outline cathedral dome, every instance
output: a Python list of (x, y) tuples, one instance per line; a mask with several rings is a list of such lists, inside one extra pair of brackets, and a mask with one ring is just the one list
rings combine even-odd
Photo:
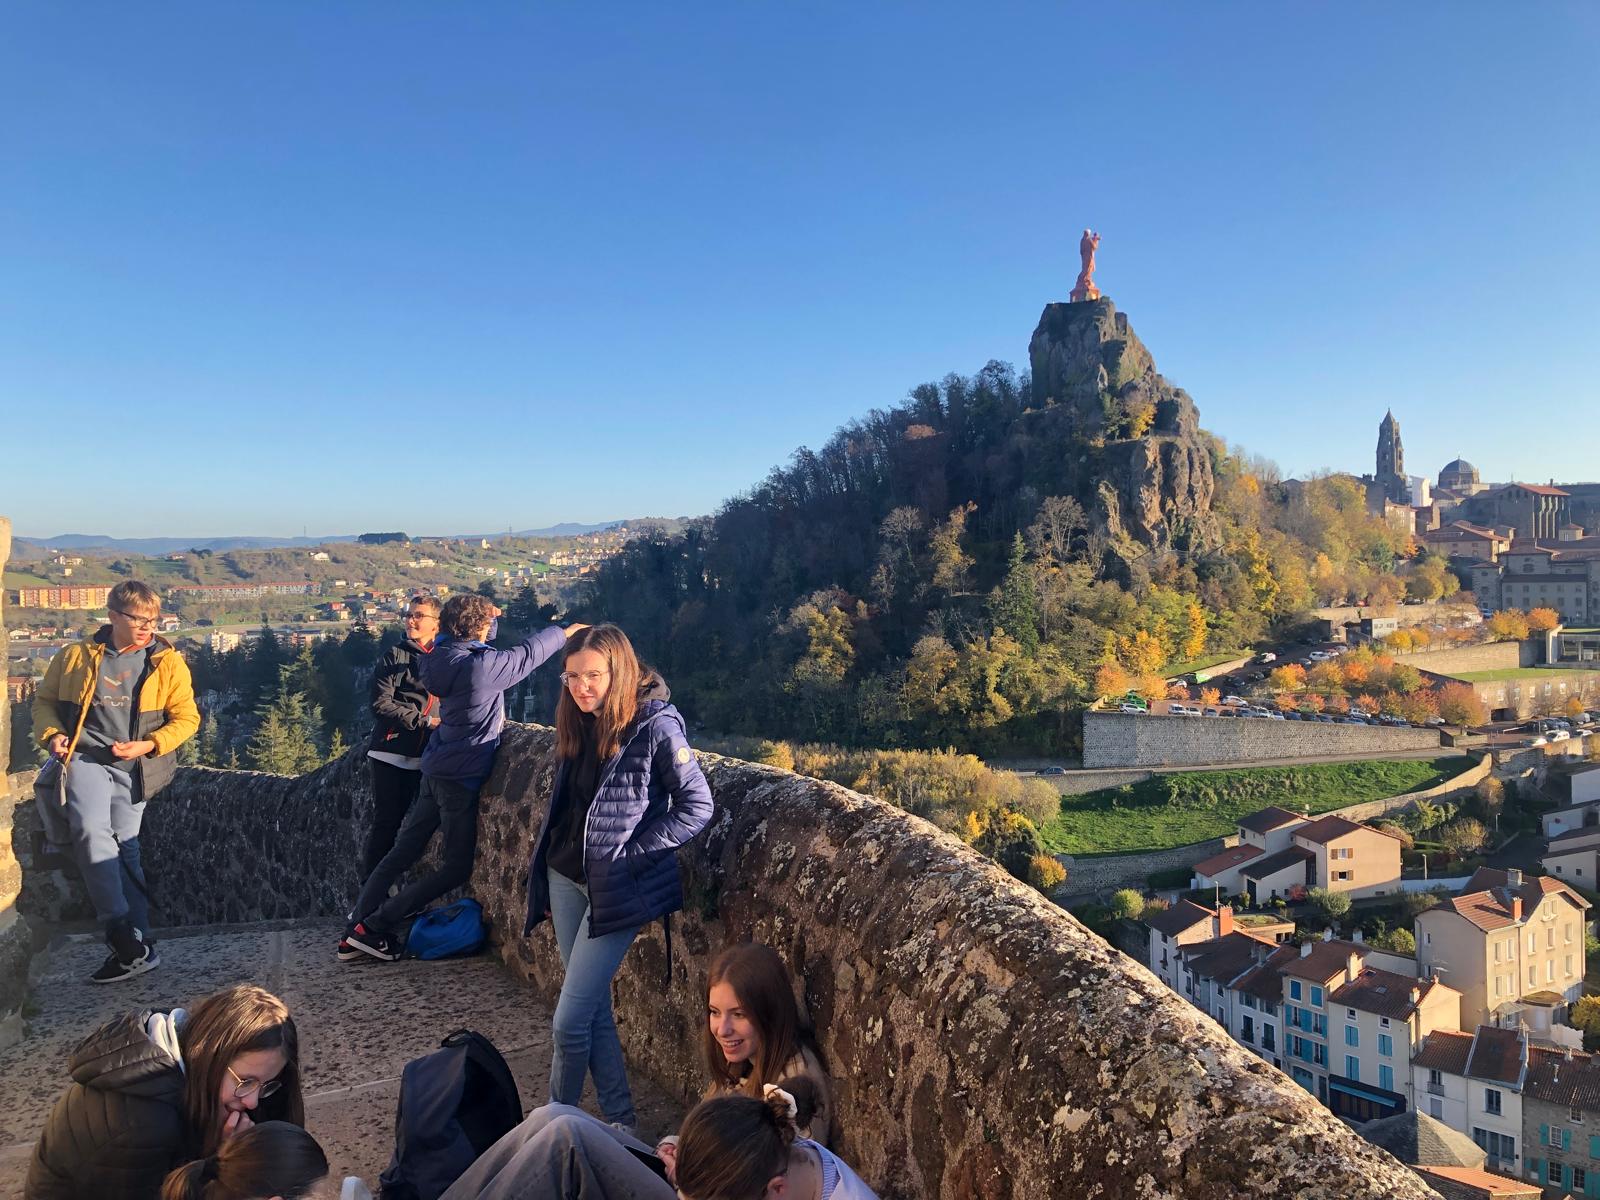
[(1443, 467), (1438, 477), (1438, 485), (1442, 488), (1458, 488), (1466, 485), (1477, 484), (1480, 480), (1478, 469), (1464, 459), (1458, 458)]

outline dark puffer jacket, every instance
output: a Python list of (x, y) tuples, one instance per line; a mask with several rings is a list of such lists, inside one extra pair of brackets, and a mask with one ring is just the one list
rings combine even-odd
[(73, 1083), (56, 1104), (36, 1145), (25, 1184), (24, 1200), (74, 1200), (90, 1196), (98, 1200), (153, 1200), (166, 1173), (199, 1153), (189, 1134), (183, 1107), (184, 1076), (180, 1061), (145, 1033), (152, 1012), (147, 1010), (108, 1022), (78, 1045), (68, 1062)]
[[(584, 868), (589, 896), (589, 936), (598, 937), (617, 930), (640, 926), (683, 907), (682, 884), (675, 852), (708, 825), (713, 809), (711, 790), (686, 739), (681, 714), (665, 699), (670, 694), (660, 679), (652, 676), (641, 691), (641, 702), (632, 724), (624, 731), (619, 752), (604, 763), (585, 825)], [(547, 865), (551, 805), (547, 810), (537, 838), (530, 869), (525, 937), (544, 917), (549, 904)], [(559, 764), (552, 796), (561, 797), (568, 761)]]
[(381, 657), (376, 665), (373, 678), (371, 706), (375, 720), (368, 749), (414, 758), (421, 755), (429, 737), (431, 716), (437, 716), (437, 704), (420, 679), (419, 660), (430, 652), (411, 638), (404, 638)]

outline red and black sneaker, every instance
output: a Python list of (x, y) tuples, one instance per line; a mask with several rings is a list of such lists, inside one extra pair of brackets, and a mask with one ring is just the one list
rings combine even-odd
[(397, 961), (401, 956), (400, 946), (391, 937), (378, 931), (369, 929), (362, 923), (356, 923), (341, 943), (362, 954), (384, 961)]

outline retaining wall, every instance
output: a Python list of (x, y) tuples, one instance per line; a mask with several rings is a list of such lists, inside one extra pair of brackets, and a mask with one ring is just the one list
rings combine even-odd
[(1440, 746), (1440, 738), (1435, 730), (1277, 721), (1263, 719), (1140, 715), (1091, 711), (1084, 714), (1083, 767), (1155, 767), (1225, 765), (1232, 766), (1265, 760), (1346, 755), (1378, 755)]
[(1525, 640), (1427, 650), (1395, 655), (1396, 661), (1438, 674), (1511, 669), (1534, 666), (1537, 656), (1536, 642)]
[[(1046, 1197), (1230, 1200), (1237, 1197), (1420, 1198), (1436, 1195), (1394, 1160), (1366, 1144), (1287, 1077), (1231, 1041), (1211, 1020), (1064, 913), (960, 843), (888, 804), (785, 771), (702, 755), (717, 803), (710, 829), (681, 854), (689, 906), (674, 919), (671, 979), (659, 924), (641, 934), (614, 984), (619, 1026), (631, 1063), (692, 1100), (702, 1085), (696, 1051), (708, 958), (729, 940), (758, 938), (775, 946), (796, 971), (837, 1086), (845, 1155), (886, 1200)], [(167, 922), (234, 922), (343, 912), (356, 886), (354, 864), (370, 808), (367, 760), (357, 751), (300, 779), (189, 768), (148, 809), (144, 847), (158, 909)], [(548, 924), (521, 939), (527, 856), (553, 780), (552, 731), (512, 725), (483, 797), (479, 853), (471, 886), (492, 920), (499, 954), (550, 1002), (562, 971)]]
[[(12, 791), (7, 772), (11, 735), (9, 698), (0, 698), (0, 1045), (7, 1044), (21, 1035), (20, 1011), (26, 992), (27, 967), (33, 951), (34, 933), (18, 913), (17, 904), (23, 881), (22, 868), (13, 851)], [(11, 537), (10, 519), (0, 516), (0, 570), (8, 559)], [(5, 630), (4, 589), (0, 589), (0, 646), (10, 645)]]

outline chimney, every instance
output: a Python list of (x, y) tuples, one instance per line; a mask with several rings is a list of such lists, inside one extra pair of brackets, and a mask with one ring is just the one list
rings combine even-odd
[(1513, 895), (1511, 898), (1511, 915), (1513, 922), (1521, 922), (1523, 915), (1523, 903), (1520, 895)]
[(1416, 986), (1412, 986), (1410, 990), (1409, 997), (1411, 1005), (1415, 1006), (1419, 1003), (1421, 994), (1420, 988)]
[(1351, 983), (1362, 973), (1362, 959), (1359, 954), (1352, 952), (1347, 955), (1345, 967), (1345, 983)]
[(1323, 930), (1321, 939), (1324, 943), (1333, 941), (1333, 931), (1330, 927)]
[(1506, 873), (1507, 875), (1507, 887), (1516, 888), (1522, 886), (1523, 882), (1523, 877), (1521, 869), (1509, 868)]
[(1362, 930), (1358, 928), (1351, 934), (1351, 939), (1355, 944), (1360, 945), (1364, 944), (1364, 935)]
[(1221, 906), (1217, 911), (1217, 928), (1219, 937), (1226, 936), (1232, 932), (1234, 927), (1233, 917), (1234, 913), (1231, 906)]
[(1312, 952), (1315, 943), (1312, 941), (1307, 941), (1300, 946), (1300, 956), (1303, 958), (1309, 956)]

